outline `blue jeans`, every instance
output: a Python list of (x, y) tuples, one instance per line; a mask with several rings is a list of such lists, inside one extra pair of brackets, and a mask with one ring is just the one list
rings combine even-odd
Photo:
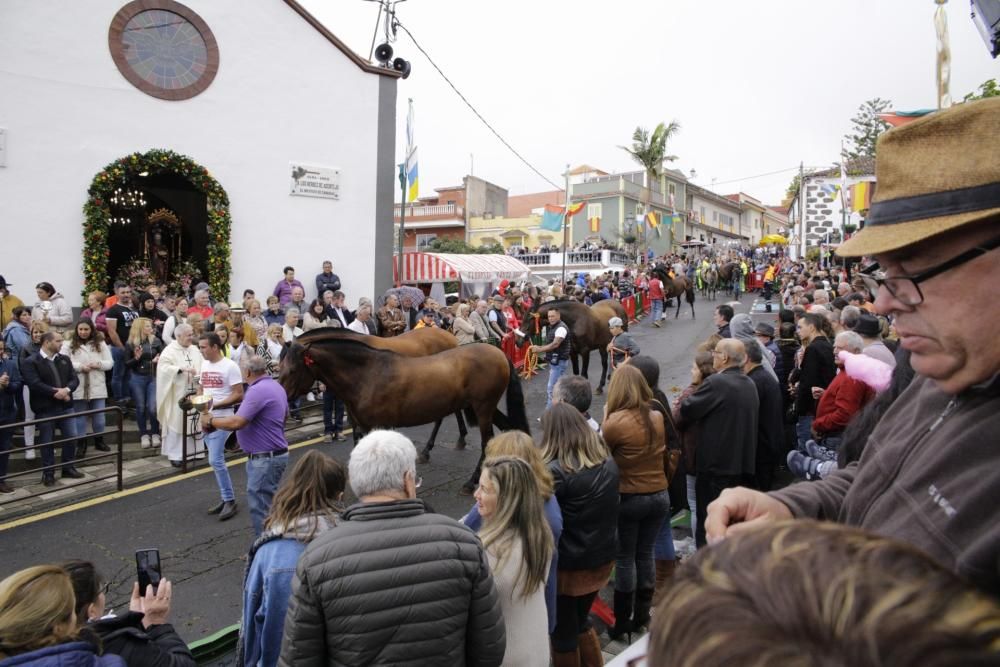
[(651, 303), (652, 303), (652, 315), (654, 323), (659, 320), (663, 313), (663, 303), (664, 303), (662, 299), (653, 299)]
[(334, 397), (328, 386), (323, 395), (323, 420), (325, 433), (340, 434), (343, 429), (343, 425), (345, 412), (345, 405), (343, 401)]
[(247, 462), (247, 487), (248, 501), (255, 538), (261, 535), (265, 519), (270, 510), (272, 501), (288, 462), (288, 456), (287, 452), (271, 457), (250, 458)]
[[(62, 444), (62, 461), (64, 470), (72, 465), (75, 458), (76, 446), (75, 439), (78, 435), (76, 427), (77, 420), (73, 415), (72, 409), (68, 403), (66, 408), (58, 412), (36, 413), (36, 419), (59, 416), (64, 416), (64, 418), (52, 421), (48, 421), (37, 425), (38, 433), (36, 444), (42, 445), (41, 450), (41, 457), (43, 466), (55, 466), (54, 446), (46, 444), (53, 440), (55, 429), (59, 428), (62, 439), (68, 440)], [(42, 472), (44, 476), (54, 476), (54, 470), (46, 470)]]
[(796, 434), (798, 442), (798, 449), (804, 453), (805, 453), (805, 443), (812, 438), (811, 429), (814, 418), (812, 415), (799, 416), (796, 425)]
[(213, 469), (220, 492), (222, 501), (229, 502), (235, 500), (234, 490), (225, 460), (225, 443), (231, 431), (217, 429), (209, 433), (204, 433), (203, 440), (208, 452), (208, 460)]
[(675, 554), (672, 529), (668, 508), (668, 514), (664, 519), (654, 545), (654, 557), (656, 561), (665, 560), (675, 560)]
[(668, 521), (669, 509), (669, 494), (665, 491), (649, 494), (621, 494), (620, 499), (618, 521), (618, 542), (615, 569), (615, 591), (630, 592), (640, 589), (653, 589), (655, 582), (654, 547), (664, 521)]
[(129, 373), (128, 383), (136, 411), (136, 419), (141, 437), (145, 435), (158, 434), (160, 429), (156, 413), (156, 387), (154, 375), (143, 375), (136, 373)]
[(128, 394), (128, 378), (130, 374), (125, 363), (125, 349), (111, 346), (111, 351), (113, 363), (111, 383), (112, 397), (116, 400), (123, 400)]
[(554, 386), (560, 378), (564, 374), (568, 364), (568, 360), (561, 360), (557, 362), (549, 362), (549, 378), (547, 386), (547, 399), (546, 408), (550, 407), (552, 403), (552, 394)]
[[(84, 412), (90, 410), (104, 409), (106, 404), (105, 398), (87, 400), (83, 399), (73, 400), (74, 412)], [(100, 435), (106, 430), (106, 414), (102, 412), (94, 414), (89, 417), (93, 427), (92, 433)], [(87, 416), (81, 416), (77, 418), (77, 432), (81, 437), (87, 434)]]

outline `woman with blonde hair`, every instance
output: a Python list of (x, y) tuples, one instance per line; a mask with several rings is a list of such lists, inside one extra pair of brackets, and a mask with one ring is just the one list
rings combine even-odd
[(551, 634), (552, 658), (556, 667), (603, 664), (600, 641), (589, 619), (590, 608), (597, 594), (608, 582), (616, 552), (615, 529), (617, 524), (619, 475), (618, 468), (598, 433), (592, 430), (579, 410), (568, 403), (558, 401), (542, 417), (542, 457), (553, 476), (556, 497), (562, 513), (563, 529), (558, 544), (557, 591), (557, 623)]
[(42, 565), (28, 568), (15, 573), (0, 582), (0, 666), (69, 665), (76, 667), (126, 667), (119, 656), (98, 656), (96, 646), (78, 638), (74, 590), (70, 577), (63, 569), (55, 565)]
[(545, 521), (542, 497), (535, 473), (527, 462), (519, 458), (505, 456), (485, 460), (475, 497), (483, 523), (480, 535), (494, 579), (505, 624), (507, 644), (503, 665), (522, 667), (547, 667), (549, 663), (544, 587), (554, 546), (551, 532)]
[(155, 335), (152, 319), (139, 317), (132, 322), (128, 339), (125, 345), (126, 365), (130, 371), (129, 378), (129, 385), (136, 412), (136, 420), (140, 434), (140, 443), (142, 448), (159, 447), (161, 443), (156, 408), (156, 366), (163, 348), (163, 342)]
[(663, 522), (669, 514), (666, 471), (668, 466), (664, 420), (662, 415), (650, 408), (652, 392), (641, 372), (633, 366), (625, 365), (616, 369), (609, 384), (602, 433), (620, 471), (619, 486), (620, 499), (617, 532), (618, 540), (614, 600), (615, 624), (608, 635), (614, 640), (647, 625), (655, 586), (654, 545)]
[[(29, 333), (30, 341), (19, 348), (17, 361), (19, 369), (28, 357), (39, 351), (41, 338), (49, 329), (49, 323), (39, 320), (30, 322)], [(26, 423), (35, 420), (35, 414), (31, 407), (29, 386), (24, 382), (23, 389), (23, 406)], [(33, 447), (37, 428), (31, 425), (24, 427), (24, 442), (26, 447)], [(35, 448), (25, 450), (25, 459), (32, 460), (38, 456)]]
[(457, 309), (456, 316), (452, 325), (452, 330), (458, 341), (459, 345), (463, 345), (475, 342), (475, 328), (468, 318), (471, 310), (468, 304), (457, 304)]
[(255, 341), (265, 337), (268, 324), (262, 313), (262, 308), (260, 302), (255, 299), (251, 299), (247, 304), (247, 313), (243, 323), (252, 327), (255, 337)]
[[(509, 431), (494, 437), (488, 442), (486, 449), (486, 459), (508, 456), (519, 458), (528, 463), (534, 473), (544, 504), (545, 517), (550, 529), (554, 544), (558, 544), (562, 530), (562, 516), (557, 499), (554, 494), (554, 481), (552, 473), (543, 460), (540, 451), (535, 445), (530, 435), (520, 431)], [(546, 581), (545, 597), (548, 620), (548, 629), (550, 633), (554, 630), (556, 619), (556, 577), (558, 562), (558, 552), (554, 550)], [(483, 525), (477, 502), (462, 519), (464, 524), (478, 533)]]
[(295, 567), (300, 555), (311, 541), (336, 524), (341, 510), (340, 503), (347, 483), (346, 471), (341, 463), (313, 449), (303, 455), (284, 478), (274, 498), (261, 535), (256, 541), (249, 552), (244, 580), (243, 616), (238, 647), (237, 666), (270, 667), (277, 664)]

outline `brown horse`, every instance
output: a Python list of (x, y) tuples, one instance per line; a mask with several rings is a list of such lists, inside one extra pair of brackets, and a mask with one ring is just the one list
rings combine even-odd
[[(406, 357), (391, 351), (374, 347), (370, 336), (314, 336), (303, 335), (288, 346), (281, 364), (280, 381), (290, 398), (306, 393), (316, 379), (324, 383), (347, 404), (357, 429), (366, 432), (376, 428), (388, 428), (423, 425), (464, 409), (470, 409), (475, 414), (481, 435), (483, 451), (472, 477), (463, 487), (463, 493), (471, 494), (477, 483), (487, 443), (492, 436), (494, 420), (502, 429), (515, 428), (530, 434), (520, 381), (506, 357), (500, 350), (488, 345), (468, 345), (421, 357)], [(497, 405), (506, 390), (507, 416), (497, 411)]]
[(608, 359), (607, 346), (612, 337), (608, 324), (609, 318), (618, 316), (622, 319), (624, 328), (628, 328), (628, 317), (621, 303), (612, 299), (606, 299), (590, 306), (571, 300), (557, 300), (538, 304), (532, 311), (538, 313), (542, 321), (546, 321), (548, 310), (555, 307), (560, 311), (561, 317), (570, 330), (572, 349), (571, 357), (574, 374), (581, 374), (579, 356), (583, 358), (582, 373), (583, 377), (588, 377), (589, 364), (591, 352), (596, 349), (600, 354), (602, 365), (602, 374), (595, 392), (599, 394), (603, 393), (608, 371)]
[(681, 306), (681, 297), (684, 296), (692, 311), (692, 318), (695, 319), (695, 312), (694, 308), (695, 298), (695, 290), (692, 281), (685, 276), (681, 275), (671, 278), (669, 274), (669, 268), (662, 264), (657, 264), (651, 271), (659, 277), (663, 284), (664, 293), (666, 301), (677, 298), (677, 305), (675, 315), (675, 319), (679, 318), (679, 313)]
[[(438, 353), (459, 346), (455, 336), (442, 329), (434, 327), (424, 327), (419, 329), (414, 329), (394, 337), (375, 337), (365, 338), (366, 342), (374, 348), (388, 350), (409, 357), (420, 357)], [(331, 337), (358, 337), (362, 335), (348, 329), (324, 327), (303, 334), (300, 338), (308, 341)], [(468, 432), (465, 420), (461, 411), (457, 411), (455, 415), (459, 430), (459, 438), (455, 444), (455, 449), (465, 449)], [(429, 452), (434, 447), (437, 435), (443, 420), (437, 420), (425, 447), (425, 452)], [(428, 455), (422, 454), (418, 462), (426, 463)], [(354, 442), (358, 442), (358, 431), (354, 430)]]

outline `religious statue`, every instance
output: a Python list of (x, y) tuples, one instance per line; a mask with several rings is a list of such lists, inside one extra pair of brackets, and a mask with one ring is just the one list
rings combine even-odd
[(165, 283), (170, 274), (170, 253), (169, 249), (163, 242), (161, 231), (158, 229), (153, 232), (151, 241), (149, 245), (149, 254), (150, 268), (153, 275), (159, 283)]
[(162, 208), (150, 214), (147, 219), (145, 246), (145, 254), (152, 276), (160, 283), (167, 282), (176, 263), (180, 260), (181, 244), (181, 227), (180, 222), (176, 215), (168, 209)]

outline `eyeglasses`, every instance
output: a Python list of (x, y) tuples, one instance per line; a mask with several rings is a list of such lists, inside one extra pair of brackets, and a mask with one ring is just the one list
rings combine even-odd
[(988, 253), (1000, 246), (1000, 237), (981, 245), (973, 248), (962, 253), (951, 259), (912, 276), (900, 276), (888, 277), (876, 262), (862, 270), (859, 274), (865, 284), (866, 288), (876, 296), (879, 288), (884, 286), (893, 297), (908, 307), (914, 307), (920, 305), (924, 299), (919, 284), (947, 271), (958, 267), (980, 256)]

